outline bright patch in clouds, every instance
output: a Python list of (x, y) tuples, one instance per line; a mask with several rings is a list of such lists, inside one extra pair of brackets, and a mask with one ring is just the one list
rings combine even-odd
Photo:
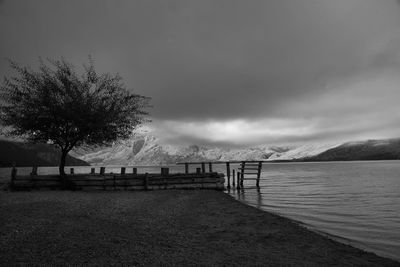
[(167, 121), (157, 122), (153, 125), (154, 133), (160, 138), (166, 142), (181, 143), (184, 141), (192, 143), (211, 143), (220, 144), (229, 143), (235, 145), (246, 145), (259, 144), (265, 142), (275, 142), (290, 137), (308, 135), (315, 131), (313, 123), (308, 121), (271, 119), (252, 121), (241, 119), (236, 120), (220, 121), (185, 122), (177, 121)]

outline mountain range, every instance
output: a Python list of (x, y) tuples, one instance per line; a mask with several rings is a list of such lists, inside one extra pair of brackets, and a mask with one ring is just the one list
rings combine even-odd
[(149, 165), (172, 164), (179, 162), (188, 162), (242, 160), (290, 161), (315, 161), (356, 160), (373, 160), (400, 159), (400, 139), (370, 140), (357, 142), (339, 143), (319, 143), (291, 146), (271, 146), (263, 145), (247, 148), (237, 148), (233, 149), (217, 147), (209, 147), (193, 145), (188, 146), (180, 145), (170, 145), (162, 144), (156, 137), (149, 135), (139, 134), (128, 140), (116, 143), (109, 147), (99, 147), (92, 149), (77, 149), (70, 153), (73, 156), (94, 165)]

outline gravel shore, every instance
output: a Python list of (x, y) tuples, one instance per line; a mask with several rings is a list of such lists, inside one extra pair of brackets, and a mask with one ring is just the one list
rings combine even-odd
[(0, 192), (0, 266), (25, 265), (75, 265), (180, 266), (350, 266), (400, 266), (400, 263), (342, 244), (310, 231), (285, 218), (258, 210), (234, 200), (229, 195), (215, 191), (195, 190), (179, 191), (167, 191), (129, 192), (131, 191), (97, 192), (43, 191), (21, 192)]

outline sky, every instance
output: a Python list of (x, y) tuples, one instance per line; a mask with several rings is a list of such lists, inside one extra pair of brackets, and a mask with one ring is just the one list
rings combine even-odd
[(90, 54), (99, 72), (119, 73), (132, 92), (152, 97), (151, 122), (147, 127), (165, 143), (193, 144), (222, 146), (281, 145), (323, 142), (337, 142), (400, 137), (400, 2), (393, 0), (267, 0), (195, 0), (154, 0), (108, 1), (100, 0), (84, 1), (40, 0), (36, 1), (0, 0), (0, 77), (11, 75), (8, 58), (33, 68), (37, 67), (39, 58), (64, 58), (78, 67), (87, 62)]

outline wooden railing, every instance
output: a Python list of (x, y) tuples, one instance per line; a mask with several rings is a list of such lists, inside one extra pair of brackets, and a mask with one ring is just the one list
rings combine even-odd
[[(259, 187), (260, 179), (261, 177), (262, 165), (264, 161), (259, 161), (249, 160), (247, 161), (224, 161), (202, 162), (181, 162), (176, 164), (185, 166), (185, 173), (189, 173), (189, 165), (199, 165), (202, 167), (196, 168), (196, 172), (201, 173), (205, 173), (206, 169), (206, 165), (208, 165), (209, 171), (212, 172), (213, 168), (213, 164), (226, 164), (227, 187), (230, 188), (231, 186), (231, 174), (232, 176), (232, 187), (239, 189), (244, 187), (244, 180), (256, 180), (256, 187)], [(235, 169), (232, 169), (231, 173), (231, 164), (240, 164), (235, 177)], [(236, 183), (234, 182), (236, 177)]]
[(137, 168), (132, 168), (132, 173), (126, 173), (126, 167), (122, 167), (120, 173), (105, 173), (105, 167), (100, 167), (100, 173), (95, 173), (93, 167), (90, 173), (86, 174), (75, 174), (74, 168), (70, 168), (70, 174), (65, 176), (53, 175), (37, 175), (37, 168), (34, 167), (30, 175), (18, 176), (16, 167), (11, 170), (11, 188), (16, 190), (31, 189), (52, 188), (57, 189), (66, 188), (78, 190), (83, 189), (122, 190), (143, 190), (166, 189), (181, 189), (198, 188), (223, 190), (225, 181), (224, 174), (213, 172), (180, 173), (170, 174), (168, 168), (161, 168), (161, 173), (149, 173), (137, 174)]

